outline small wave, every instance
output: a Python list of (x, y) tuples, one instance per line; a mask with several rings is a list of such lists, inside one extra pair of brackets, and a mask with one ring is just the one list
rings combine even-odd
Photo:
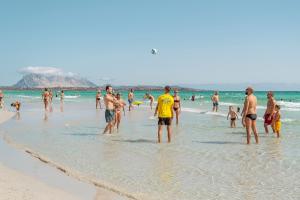
[(298, 121), (296, 119), (284, 118), (286, 119), (281, 119), (282, 122), (293, 122)]
[(69, 95), (65, 95), (67, 96), (64, 96), (64, 98), (69, 99), (75, 99), (80, 97), (80, 95), (71, 95), (73, 96)]
[(224, 106), (235, 106), (240, 105), (235, 103), (229, 102), (219, 102), (219, 105)]
[(182, 106), (181, 111), (186, 112), (196, 113), (200, 113), (203, 112), (199, 109), (193, 108), (183, 108)]
[(227, 114), (218, 112), (214, 112), (208, 111), (201, 114), (203, 114), (212, 115), (224, 117), (227, 117)]
[(17, 97), (21, 98), (34, 99), (40, 99), (42, 98), (38, 96), (34, 96), (22, 95), (17, 95)]
[(277, 103), (282, 106), (290, 108), (300, 108), (300, 102), (290, 102), (282, 101), (278, 101)]

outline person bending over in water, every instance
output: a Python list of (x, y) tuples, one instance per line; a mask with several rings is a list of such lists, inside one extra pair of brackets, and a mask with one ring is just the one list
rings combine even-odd
[(42, 96), (44, 104), (44, 107), (46, 111), (48, 111), (49, 101), (50, 95), (47, 88), (45, 88)]
[(115, 105), (115, 112), (116, 110), (115, 119), (115, 124), (113, 124), (117, 126), (117, 130), (119, 130), (119, 126), (121, 121), (122, 111), (123, 109), (124, 111), (124, 106), (126, 106), (126, 105), (123, 99), (122, 99), (120, 94), (118, 93), (117, 92), (116, 99), (117, 99)]
[(165, 86), (165, 94), (159, 96), (155, 112), (154, 116), (156, 116), (158, 112), (158, 143), (162, 142), (161, 141), (162, 129), (163, 125), (166, 125), (167, 127), (168, 137), (168, 141), (170, 144), (171, 140), (171, 124), (173, 117), (173, 110), (174, 100), (170, 93), (171, 88), (169, 86)]
[(174, 100), (174, 104), (173, 108), (176, 115), (176, 125), (180, 124), (179, 123), (179, 115), (181, 111), (181, 100), (179, 95), (177, 94), (179, 93), (178, 90), (175, 90), (174, 93), (174, 97), (173, 95)]
[[(267, 106), (264, 116), (264, 121), (265, 133), (267, 134), (269, 133), (268, 126), (270, 126), (270, 124), (273, 129), (272, 124), (274, 115), (276, 102), (274, 96), (273, 92), (269, 91), (267, 94), (268, 102), (267, 101)], [(273, 131), (274, 132), (275, 132), (274, 128)]]
[(257, 130), (256, 125), (257, 113), (256, 115), (257, 100), (256, 96), (252, 93), (254, 92), (253, 88), (249, 87), (246, 90), (245, 94), (247, 95), (245, 99), (244, 105), (242, 122), (244, 127), (246, 127), (247, 137), (247, 144), (250, 144), (251, 133), (251, 129), (253, 131), (257, 145), (259, 143)]
[(236, 128), (236, 121), (238, 118), (238, 114), (234, 111), (233, 106), (229, 106), (229, 111), (227, 117), (227, 121), (230, 115), (230, 127), (232, 128)]
[(105, 107), (106, 107), (105, 113), (105, 117), (107, 125), (105, 128), (103, 133), (105, 134), (108, 130), (111, 135), (112, 132), (113, 124), (115, 116), (114, 104), (118, 103), (117, 102), (117, 99), (114, 97), (112, 93), (113, 91), (112, 87), (109, 85), (107, 86), (106, 87), (106, 94), (104, 98)]
[(129, 106), (129, 110), (130, 112), (133, 107), (134, 97), (134, 93), (132, 92), (134, 92), (132, 88), (128, 94), (128, 100)]
[(277, 139), (278, 138), (280, 137), (281, 125), (281, 116), (280, 109), (280, 105), (276, 105), (275, 108), (275, 110), (273, 122), (272, 127), (273, 125), (273, 129), (277, 135)]
[(11, 107), (15, 107), (17, 112), (21, 111), (20, 110), (21, 104), (19, 101), (15, 101), (17, 102), (11, 103)]
[(101, 106), (101, 90), (98, 90), (97, 94), (96, 95), (96, 109), (98, 109), (98, 105), (100, 109), (102, 109)]
[(154, 98), (151, 94), (147, 93), (146, 93), (144, 97), (144, 99), (149, 99), (150, 101), (150, 107), (152, 111), (153, 101), (154, 103)]
[(217, 91), (216, 90), (214, 94), (211, 98), (213, 105), (213, 112), (218, 112), (219, 100), (219, 95)]

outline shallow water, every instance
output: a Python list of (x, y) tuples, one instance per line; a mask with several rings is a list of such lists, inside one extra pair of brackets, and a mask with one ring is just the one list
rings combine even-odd
[[(79, 172), (86, 177), (94, 178), (98, 181), (116, 189), (132, 194), (139, 199), (246, 199), (300, 199), (300, 151), (298, 147), (300, 142), (299, 129), (300, 131), (299, 112), (292, 110), (284, 110), (284, 108), (300, 108), (298, 95), (282, 94), (285, 98), (289, 97), (294, 102), (282, 101), (283, 109), (282, 113), (283, 117), (282, 138), (278, 139), (272, 134), (266, 136), (263, 132), (262, 120), (257, 120), (260, 133), (260, 145), (255, 145), (252, 137), (252, 145), (245, 145), (246, 140), (245, 131), (237, 121), (238, 129), (229, 129), (229, 121), (226, 120), (228, 105), (242, 105), (243, 93), (223, 93), (220, 113), (217, 114), (210, 112), (211, 106), (208, 100), (209, 94), (197, 102), (183, 101), (183, 110), (179, 127), (173, 125), (173, 139), (171, 144), (167, 144), (165, 129), (163, 136), (163, 144), (156, 144), (156, 136), (157, 120), (152, 117), (153, 113), (148, 106), (141, 106), (123, 117), (120, 131), (111, 135), (103, 135), (102, 132), (105, 125), (104, 118), (104, 110), (94, 110), (94, 102), (91, 97), (80, 94), (75, 98), (67, 99), (61, 111), (59, 101), (55, 100), (53, 113), (44, 113), (40, 100), (29, 97), (24, 101), (20, 116), (4, 124), (1, 129), (5, 136), (15, 142), (31, 149), (55, 162)], [(262, 92), (260, 103), (259, 116), (262, 117), (265, 100)], [(16, 98), (14, 93), (10, 98)]]

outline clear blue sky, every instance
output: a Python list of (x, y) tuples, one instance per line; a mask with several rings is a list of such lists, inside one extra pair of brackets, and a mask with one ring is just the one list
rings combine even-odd
[[(67, 72), (77, 73), (96, 82), (103, 77), (113, 78), (115, 84), (162, 84), (166, 83), (177, 84), (185, 83), (190, 84), (208, 83), (273, 82), (299, 83), (300, 65), (300, 1), (254, 0), (249, 1), (209, 0), (182, 1), (142, 0), (111, 0), (107, 1), (73, 0), (25, 0), (1, 0), (0, 5), (0, 62), (1, 72), (0, 85), (12, 85), (20, 79), (21, 75), (17, 73), (18, 69), (30, 66), (43, 66), (60, 68)], [(150, 53), (151, 47), (159, 50), (158, 56)]]

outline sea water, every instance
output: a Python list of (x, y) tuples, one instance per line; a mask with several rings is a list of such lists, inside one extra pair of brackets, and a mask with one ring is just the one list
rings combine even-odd
[[(163, 131), (163, 144), (157, 144), (157, 119), (153, 117), (154, 110), (150, 110), (149, 102), (142, 99), (146, 91), (135, 92), (136, 99), (144, 101), (142, 105), (136, 108), (131, 112), (126, 111), (123, 116), (119, 132), (115, 132), (111, 135), (102, 133), (105, 126), (104, 110), (95, 110), (95, 92), (83, 91), (66, 91), (64, 105), (60, 103), (59, 98), (53, 98), (53, 112), (44, 112), (40, 91), (5, 91), (6, 106), (15, 100), (20, 100), (22, 104), (20, 115), (2, 125), (0, 130), (4, 137), (37, 153), (60, 165), (77, 172), (88, 179), (92, 179), (114, 190), (131, 195), (139, 199), (181, 199), (300, 199), (300, 132), (300, 92), (276, 92), (275, 96), (282, 108), (282, 136), (279, 140), (272, 133), (268, 135), (264, 134), (262, 117), (266, 106), (266, 92), (256, 92), (258, 99), (258, 128), (260, 135), (260, 144), (256, 145), (252, 136), (251, 145), (246, 145), (246, 136), (240, 120), (237, 121), (238, 128), (234, 129), (229, 128), (229, 121), (226, 119), (229, 105), (242, 108), (244, 97), (243, 92), (220, 92), (220, 111), (216, 113), (211, 112), (210, 92), (181, 92), (182, 104), (182, 112), (180, 116), (180, 122), (178, 126), (173, 123), (173, 135), (171, 144), (166, 143), (166, 130)], [(189, 97), (196, 95), (196, 101), (192, 102)], [(127, 92), (122, 92), (123, 98), (127, 100)], [(151, 92), (156, 98), (161, 92)]]

